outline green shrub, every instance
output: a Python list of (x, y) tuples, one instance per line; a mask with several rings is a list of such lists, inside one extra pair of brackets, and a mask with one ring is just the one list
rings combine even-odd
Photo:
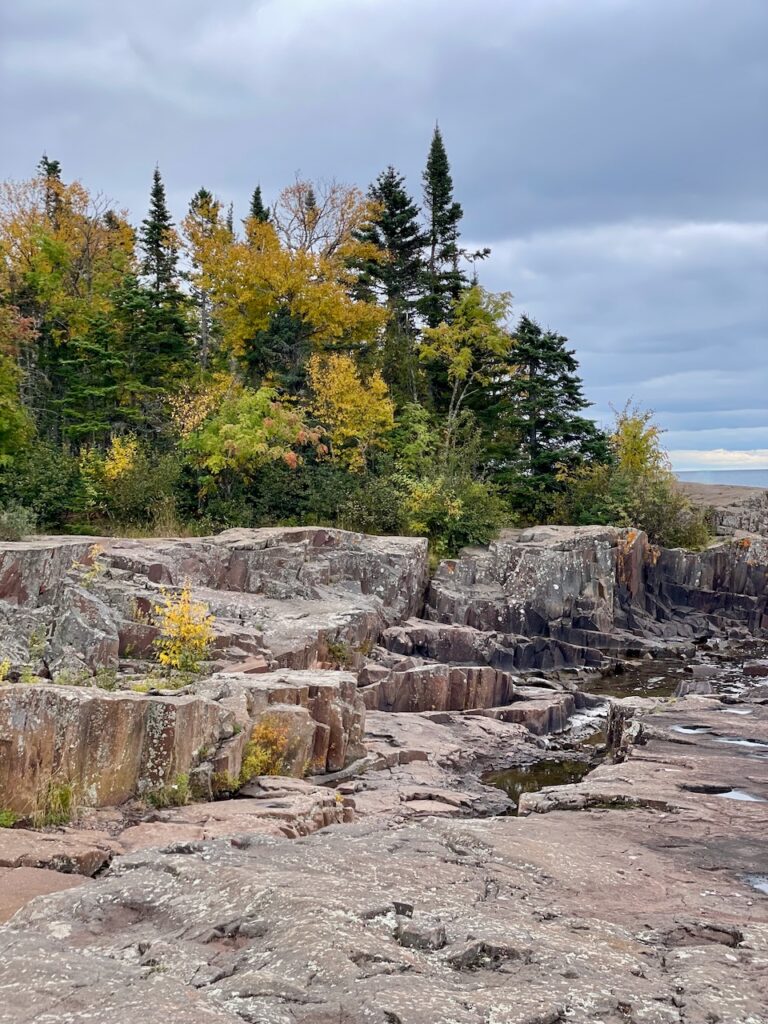
[(13, 501), (9, 501), (4, 506), (0, 506), (0, 541), (17, 541), (26, 535), (34, 533), (37, 523), (37, 517), (34, 511), (30, 508)]
[(11, 828), (20, 820), (20, 816), (11, 810), (4, 809), (0, 809), (0, 828)]
[(0, 482), (0, 504), (15, 503), (31, 511), (41, 528), (54, 532), (68, 529), (73, 515), (77, 513), (82, 503), (82, 488), (77, 458), (65, 450), (51, 444), (37, 443), (24, 451), (8, 470), (3, 472)]
[(464, 546), (488, 544), (509, 519), (507, 508), (492, 486), (483, 481), (469, 478), (452, 478), (440, 475), (419, 480), (405, 479), (404, 484), (405, 493), (404, 512), (407, 531), (413, 535), (427, 536), (437, 557), (451, 557)]
[(343, 529), (370, 534), (395, 535), (401, 533), (406, 526), (402, 510), (404, 494), (392, 478), (364, 475), (359, 478), (359, 486), (353, 491), (339, 504), (335, 519), (336, 525)]
[(620, 527), (634, 527), (647, 533), (651, 542), (666, 547), (682, 547), (698, 551), (711, 541), (711, 532), (706, 510), (693, 505), (668, 471), (657, 471), (632, 478), (617, 465), (593, 467), (567, 478), (565, 491), (557, 498), (552, 521), (581, 525), (612, 525)]

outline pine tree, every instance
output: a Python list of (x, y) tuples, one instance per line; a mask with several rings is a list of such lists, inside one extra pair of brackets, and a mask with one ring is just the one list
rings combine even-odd
[(448, 159), (440, 130), (436, 125), (434, 132), (423, 177), (424, 191), (424, 205), (427, 221), (427, 240), (428, 246), (425, 281), (425, 295), (419, 305), (429, 327), (435, 327), (449, 316), (451, 303), (457, 299), (466, 282), (466, 276), (460, 271), (459, 224), (463, 215), (462, 206), (453, 199), (453, 183)]
[(381, 302), (388, 309), (389, 317), (383, 342), (382, 367), (384, 377), (398, 401), (417, 401), (418, 387), (415, 312), (424, 271), (423, 250), (427, 241), (418, 224), (419, 209), (406, 191), (404, 179), (390, 165), (368, 189), (368, 197), (376, 206), (377, 214), (356, 237), (359, 241), (373, 245), (383, 254), (384, 258), (367, 258), (358, 265), (357, 295), (362, 299)]
[(523, 315), (516, 330), (511, 357), (515, 371), (498, 381), (480, 413), (490, 439), (486, 448), (486, 459), (495, 479), (509, 494), (512, 505), (528, 516), (546, 517), (554, 497), (561, 487), (560, 478), (564, 470), (572, 470), (586, 463), (607, 461), (610, 457), (607, 437), (592, 420), (580, 414), (591, 405), (584, 396), (574, 352), (566, 347), (568, 339), (551, 331), (545, 331), (534, 321)]
[(153, 182), (150, 197), (150, 207), (148, 215), (143, 221), (139, 233), (140, 243), (143, 253), (141, 268), (143, 274), (149, 278), (151, 286), (157, 295), (167, 299), (176, 291), (176, 277), (178, 257), (178, 247), (174, 225), (167, 204), (165, 190), (159, 170), (156, 166), (153, 175)]
[(61, 187), (62, 183), (60, 162), (56, 160), (50, 160), (44, 152), (38, 166), (38, 172), (44, 180), (44, 205), (46, 217), (54, 227), (58, 227), (59, 214), (61, 209)]
[(265, 223), (270, 220), (270, 209), (264, 205), (260, 185), (257, 185), (252, 195), (249, 212), (250, 216), (260, 222)]
[(130, 329), (135, 352), (132, 362), (133, 372), (141, 387), (148, 391), (165, 386), (169, 388), (187, 372), (192, 362), (191, 330), (188, 315), (188, 300), (179, 287), (178, 260), (178, 238), (167, 204), (165, 190), (159, 170), (155, 168), (148, 215), (143, 221), (138, 235), (142, 252), (141, 270), (149, 285), (148, 290), (140, 281), (126, 280), (122, 290), (123, 310), (135, 308), (137, 319)]

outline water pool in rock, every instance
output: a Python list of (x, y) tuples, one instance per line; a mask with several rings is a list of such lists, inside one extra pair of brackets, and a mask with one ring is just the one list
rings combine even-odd
[(667, 662), (656, 660), (626, 667), (623, 671), (586, 680), (580, 688), (585, 692), (602, 696), (621, 698), (633, 696), (654, 697), (666, 697), (674, 695), (679, 682), (684, 677), (679, 661)]
[(500, 789), (506, 793), (514, 803), (514, 809), (508, 813), (516, 814), (520, 795), (525, 792), (536, 792), (546, 787), (571, 784), (578, 782), (595, 766), (592, 762), (570, 759), (542, 761), (528, 766), (489, 772), (482, 776), (483, 783)]

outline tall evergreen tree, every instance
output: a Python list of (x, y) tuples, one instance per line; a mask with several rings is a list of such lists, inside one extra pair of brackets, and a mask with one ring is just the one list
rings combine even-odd
[(584, 396), (574, 352), (566, 347), (568, 339), (551, 331), (545, 331), (532, 319), (523, 315), (516, 330), (511, 358), (515, 370), (497, 381), (485, 406), (478, 414), (486, 427), (488, 439), (486, 454), (487, 463), (495, 479), (509, 495), (513, 505), (526, 515), (545, 517), (560, 486), (562, 470), (572, 470), (586, 463), (607, 461), (610, 457), (608, 438), (583, 412), (590, 404)]
[(249, 212), (250, 216), (260, 222), (267, 223), (270, 219), (270, 209), (264, 205), (260, 185), (257, 185), (252, 195)]
[(457, 299), (466, 282), (466, 276), (460, 271), (459, 224), (463, 215), (462, 206), (453, 198), (453, 184), (448, 158), (440, 130), (437, 125), (434, 130), (423, 178), (428, 250), (426, 263), (425, 292), (420, 307), (429, 327), (434, 327), (450, 315), (451, 303)]
[(135, 307), (137, 319), (131, 333), (136, 350), (132, 369), (141, 387), (151, 390), (157, 387), (169, 387), (187, 372), (192, 362), (191, 327), (188, 318), (188, 301), (179, 286), (177, 234), (167, 204), (165, 190), (159, 169), (155, 168), (150, 198), (150, 209), (139, 230), (139, 242), (142, 253), (141, 270), (149, 285), (148, 291), (139, 280), (126, 280), (122, 289), (122, 308), (127, 311)]
[(167, 204), (165, 189), (159, 170), (156, 166), (153, 175), (153, 182), (150, 195), (150, 207), (148, 215), (142, 222), (139, 235), (143, 257), (141, 266), (142, 272), (148, 279), (157, 296), (167, 300), (177, 291), (176, 280), (178, 257), (178, 247), (175, 229)]
[(45, 215), (54, 227), (58, 227), (58, 219), (61, 207), (61, 192), (60, 187), (62, 183), (60, 161), (52, 160), (44, 153), (38, 165), (38, 172), (44, 180), (45, 193), (44, 200)]
[(360, 263), (357, 291), (360, 298), (378, 301), (387, 307), (389, 318), (383, 341), (382, 364), (383, 375), (398, 401), (418, 401), (418, 385), (415, 313), (424, 271), (423, 251), (427, 240), (418, 223), (419, 208), (407, 193), (403, 177), (391, 166), (382, 172), (368, 190), (368, 197), (376, 204), (377, 214), (357, 236), (358, 240), (375, 246), (385, 258), (367, 258)]

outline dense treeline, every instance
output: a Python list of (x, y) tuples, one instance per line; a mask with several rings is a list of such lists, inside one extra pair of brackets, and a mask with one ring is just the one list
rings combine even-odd
[(425, 167), (421, 209), (394, 168), (385, 169), (365, 193), (345, 185), (295, 180), (268, 207), (257, 184), (243, 220), (204, 187), (195, 194), (180, 226), (171, 220), (160, 170), (154, 171), (148, 213), (137, 229), (103, 197), (64, 179), (58, 161), (44, 157), (31, 180), (5, 183), (0, 194), (0, 518), (6, 535), (38, 528), (75, 531), (207, 531), (233, 525), (320, 522), (368, 531), (427, 533), (440, 553), (487, 540), (503, 525), (549, 519), (648, 524), (657, 538), (673, 543), (700, 540), (701, 526), (673, 488), (654, 426), (645, 415), (625, 408), (610, 435), (589, 419), (574, 356), (563, 337), (525, 315), (513, 322), (509, 293), (491, 294), (480, 285), (476, 270), (490, 250), (468, 251), (461, 243), (462, 206), (456, 199), (443, 139), (436, 128)]

